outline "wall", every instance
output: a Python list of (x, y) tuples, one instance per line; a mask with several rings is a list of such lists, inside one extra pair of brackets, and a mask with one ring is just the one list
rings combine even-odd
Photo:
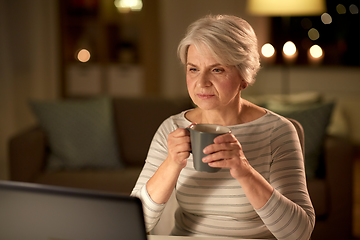
[(8, 179), (7, 162), (7, 144), (9, 137), (18, 132), (31, 126), (35, 121), (31, 112), (28, 106), (28, 99), (49, 99), (56, 98), (58, 94), (58, 85), (59, 69), (57, 59), (58, 54), (57, 43), (57, 4), (55, 0), (34, 0), (30, 1), (24, 0), (0, 0), (0, 92), (0, 179)]
[(257, 75), (255, 85), (246, 89), (246, 94), (269, 94), (274, 93), (276, 94), (281, 93), (281, 85), (284, 78), (284, 72), (288, 70), (288, 76), (290, 93), (294, 93), (306, 91), (316, 91), (325, 95), (329, 98), (336, 98), (355, 97), (359, 96), (360, 90), (360, 67), (324, 66), (313, 67), (305, 66), (297, 66), (286, 68), (279, 66), (268, 67), (264, 65)]

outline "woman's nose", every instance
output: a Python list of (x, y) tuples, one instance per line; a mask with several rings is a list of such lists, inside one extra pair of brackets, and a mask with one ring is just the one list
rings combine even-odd
[(210, 76), (205, 72), (203, 73), (202, 73), (199, 75), (197, 83), (199, 87), (206, 87), (211, 85), (211, 83)]

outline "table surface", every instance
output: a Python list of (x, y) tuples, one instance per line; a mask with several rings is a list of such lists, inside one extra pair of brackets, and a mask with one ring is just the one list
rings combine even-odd
[[(191, 237), (175, 236), (171, 236), (153, 235), (149, 235), (148, 238), (148, 240), (200, 240), (204, 239), (209, 240), (218, 240), (231, 239), (235, 239), (237, 238), (230, 238), (212, 237)], [(247, 240), (245, 239), (237, 239), (239, 240)], [(254, 240), (253, 238), (252, 240)]]

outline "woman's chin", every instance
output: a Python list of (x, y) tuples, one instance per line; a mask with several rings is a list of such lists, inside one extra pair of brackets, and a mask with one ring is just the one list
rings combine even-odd
[(206, 101), (196, 101), (198, 102), (194, 102), (197, 107), (203, 110), (214, 110), (218, 108), (219, 106), (219, 105), (212, 102)]

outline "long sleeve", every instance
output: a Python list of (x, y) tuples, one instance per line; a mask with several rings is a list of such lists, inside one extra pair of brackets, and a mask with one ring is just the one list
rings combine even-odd
[(160, 218), (165, 207), (165, 204), (158, 204), (153, 201), (149, 195), (146, 188), (146, 184), (145, 184), (137, 191), (132, 193), (131, 195), (139, 198), (142, 200), (144, 215), (145, 223), (146, 227), (146, 231), (149, 232), (154, 228), (160, 219)]
[(136, 196), (142, 200), (146, 227), (148, 232), (152, 230), (156, 225), (159, 220), (166, 205), (167, 204), (158, 204), (153, 201), (149, 195), (146, 188), (146, 184), (148, 180), (152, 177), (158, 168), (166, 158), (168, 153), (167, 150), (167, 138), (170, 133), (180, 126), (177, 125), (179, 124), (188, 122), (186, 120), (177, 116), (172, 116), (163, 122), (155, 134), (151, 143), (149, 150), (148, 155), (141, 173), (133, 190), (131, 194), (132, 196)]
[(279, 120), (279, 124), (275, 126), (271, 136), (272, 161), (270, 169), (269, 182), (275, 189), (272, 196), (264, 207), (258, 210), (257, 212), (267, 227), (277, 239), (309, 239), (315, 224), (315, 214), (307, 190), (303, 158), (300, 145), (297, 140), (297, 135), (296, 131), (291, 124)]

